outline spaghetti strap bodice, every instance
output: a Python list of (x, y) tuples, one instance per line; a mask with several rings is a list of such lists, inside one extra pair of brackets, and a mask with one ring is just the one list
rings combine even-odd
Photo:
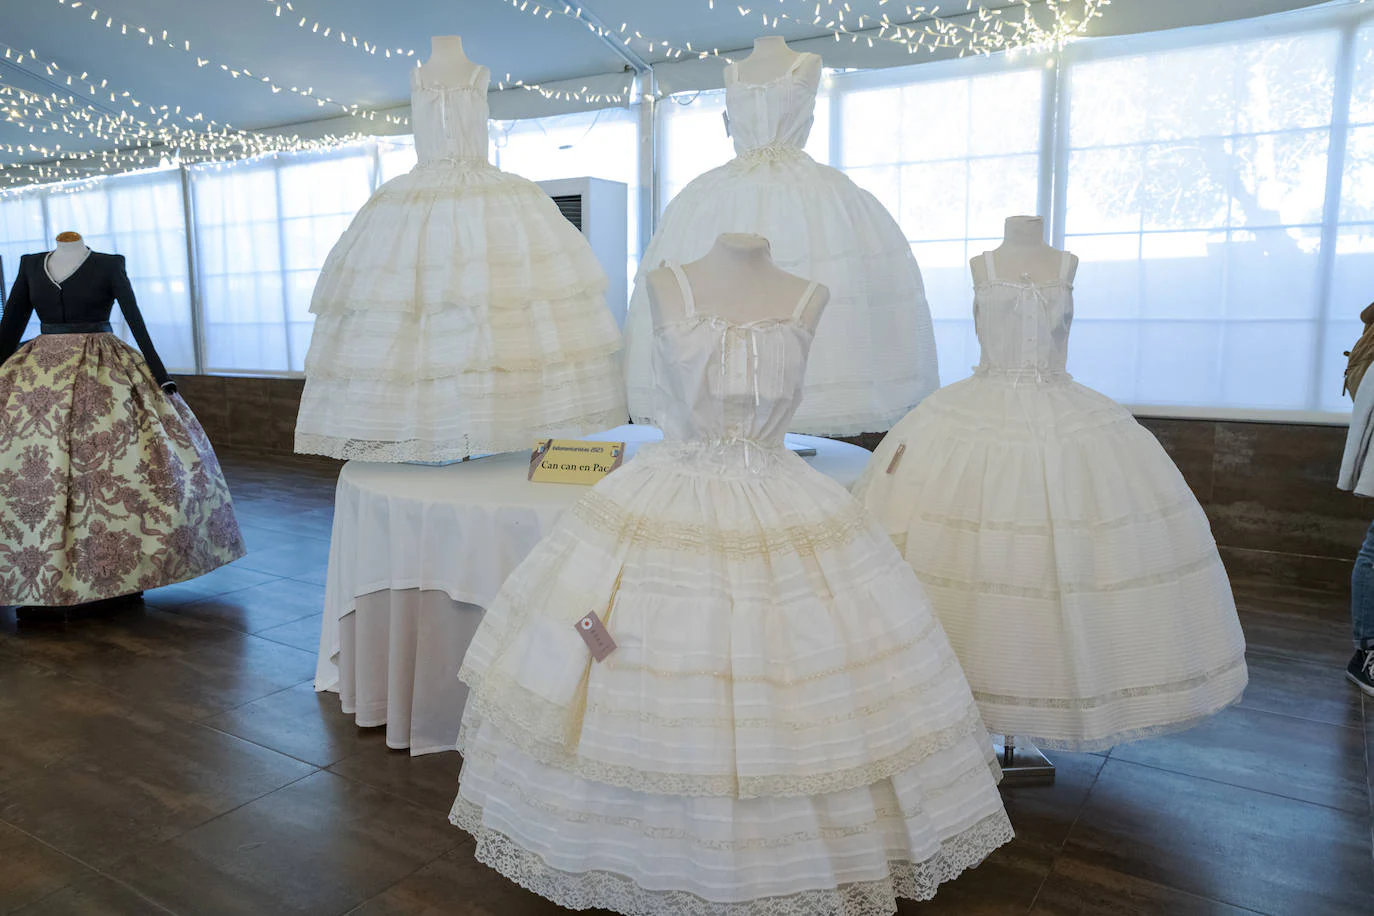
[(975, 325), (982, 352), (978, 370), (981, 374), (1027, 376), (1041, 380), (1066, 377), (1067, 345), (1073, 314), (1072, 285), (1069, 280), (1071, 255), (1062, 252), (1058, 276), (1049, 282), (1035, 282), (1026, 274), (1016, 281), (999, 279), (993, 254), (989, 251), (983, 255), (988, 278), (975, 287)]
[(411, 72), (412, 121), (417, 157), (420, 164), (442, 162), (484, 164), (488, 161), (488, 109), (487, 92), (490, 76), (488, 68), (482, 66), (474, 69), (468, 85), (452, 86), (433, 86), (425, 83), (423, 67)]
[(682, 318), (664, 322), (655, 332), (654, 368), (659, 405), (658, 416), (666, 441), (702, 441), (745, 440), (759, 445), (781, 447), (788, 424), (799, 405), (812, 334), (801, 319), (818, 286), (811, 282), (789, 316), (740, 323), (701, 310), (685, 273), (675, 264), (670, 266), (680, 288), (684, 307)]
[(801, 75), (801, 63), (818, 55), (803, 53), (798, 55), (785, 73), (763, 83), (751, 83), (740, 80), (736, 63), (727, 64), (725, 73), (726, 105), (730, 130), (737, 156), (765, 149), (790, 148), (800, 151), (805, 145), (813, 122), (817, 88)]

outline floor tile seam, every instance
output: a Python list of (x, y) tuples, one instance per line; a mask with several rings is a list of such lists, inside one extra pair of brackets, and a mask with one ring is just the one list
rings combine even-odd
[[(1217, 904), (1248, 914), (1256, 916), (1275, 916), (1273, 914), (1244, 905), (1177, 887), (1162, 881), (1127, 874), (1133, 880), (1167, 890), (1194, 900)], [(1043, 881), (1037, 892), (1032, 908), (1029, 912), (1033, 915), (1044, 887), (1053, 875), (1054, 862), (1059, 861), (1060, 855), (1056, 854), (1052, 863), (1050, 872)]]
[(304, 538), (328, 543), (332, 539), (328, 536), (319, 536), (297, 531), (285, 531), (280, 529), (270, 528), (251, 522), (244, 522), (243, 525), (250, 528), (255, 528), (267, 533), (275, 535), (287, 536), (296, 539)]
[[(1079, 823), (1096, 788), (1107, 763), (1105, 758), (1103, 764), (1097, 770), (1075, 817), (1058, 848), (1051, 856), (1050, 868), (1037, 890), (1028, 913), (1033, 913), (1043, 891), (1054, 871), (1055, 866), (1061, 857), (1068, 855), (1067, 850), (1068, 842)], [(1131, 876), (1138, 880), (1201, 900), (1217, 903), (1259, 916), (1268, 915), (1248, 907), (1178, 888), (1164, 882)], [(1119, 761), (1126, 764), (1130, 761)]]
[[(12, 829), (32, 841), (73, 862), (92, 873), (119, 885), (163, 912), (176, 915), (173, 911), (161, 905), (100, 866), (85, 860), (4, 819), (0, 819), (0, 824)], [(15, 911), (16, 916), (71, 887), (80, 881), (84, 880), (84, 876), (57, 888), (26, 904)]]
[[(297, 623), (309, 617), (319, 616), (317, 611), (292, 621), (288, 621), (263, 630), (248, 634), (274, 643), (288, 648), (292, 648), (302, 652), (311, 653), (312, 650), (293, 645), (267, 635), (272, 630), (282, 626), (287, 626)], [(318, 661), (318, 650), (313, 650), (316, 655)], [(314, 680), (312, 676), (309, 680)]]
[[(263, 631), (298, 622), (309, 617), (319, 616), (320, 611), (309, 611), (295, 618), (274, 623), (270, 626), (255, 631), (249, 630), (241, 630), (214, 619), (208, 619), (183, 612), (181, 609), (190, 605), (183, 606), (178, 606), (178, 610), (166, 609), (170, 612), (176, 613), (180, 616), (184, 617), (241, 635), (248, 636), (260, 636)], [(284, 580), (287, 577), (279, 577)], [(301, 584), (310, 584), (308, 583), (298, 583)], [(302, 651), (310, 651), (308, 650), (299, 650)]]
[[(101, 871), (97, 873), (105, 879), (121, 887), (158, 912), (172, 916), (184, 916), (165, 906), (120, 878)], [(14, 911), (14, 916), (22, 916), (52, 897), (73, 886), (69, 884), (25, 905), (18, 910)]]
[[(255, 568), (248, 565), (243, 565), (243, 560), (235, 561), (237, 568), (265, 575), (269, 575), (279, 579), (291, 578), (291, 575), (278, 572), (274, 572)], [(268, 583), (259, 583), (259, 585), (264, 584)], [(247, 557), (242, 559), (249, 559)]]
[(1243, 697), (1234, 707), (1235, 708), (1296, 721), (1363, 732), (1362, 724), (1344, 724), (1288, 713), (1280, 712), (1259, 706), (1248, 705)]
[(453, 852), (456, 846), (419, 865), (411, 871), (403, 875), (383, 889), (361, 901), (350, 908), (341, 912), (337, 916), (351, 916), (382, 896), (406, 880)]
[(1051, 860), (1051, 869), (1054, 861), (1065, 849), (1073, 831), (1077, 826), (1083, 815), (1102, 774), (1110, 758), (1103, 758), (1093, 774), (1092, 779), (1079, 804), (1073, 818), (1053, 852)]
[(207, 720), (239, 710), (245, 707), (296, 688), (305, 683), (313, 683), (314, 677), (313, 675), (295, 683), (270, 692), (254, 699), (246, 701), (235, 706), (210, 714), (199, 719), (193, 720), (194, 724), (206, 724)]
[[(186, 716), (161, 706), (150, 707), (153, 713), (184, 724), (193, 725), (202, 725), (204, 720), (242, 707), (313, 679), (313, 675), (288, 686), (271, 690), (267, 693), (231, 707), (216, 710), (200, 717)], [(61, 669), (50, 668), (46, 670), (69, 677), (83, 685), (101, 689), (133, 705), (141, 712), (147, 713), (147, 699), (127, 692), (119, 686), (102, 681), (85, 680)], [(225, 632), (248, 639), (259, 638), (252, 634), (226, 628)], [(264, 640), (278, 646), (309, 654), (307, 650), (303, 650), (280, 643), (274, 640)], [(198, 649), (185, 654), (189, 655), (202, 650)]]
[[(1315, 657), (1294, 655), (1293, 650), (1248, 644), (1246, 648), (1247, 655), (1254, 655), (1270, 661), (1282, 661), (1321, 669), (1330, 671), (1331, 667), (1337, 665), (1335, 659), (1329, 660)], [(1342, 640), (1341, 656), (1348, 661), (1349, 656), (1344, 654), (1348, 646), (1353, 653), (1353, 648), (1346, 638)], [(1324, 621), (1314, 618), (1308, 618), (1309, 621), (1320, 623)]]
[(1218, 779), (1179, 771), (1160, 766), (1114, 757), (1112, 761), (1135, 767), (1166, 773), (1171, 775), (1229, 787), (1244, 791), (1320, 808), (1346, 815), (1358, 817), (1356, 813), (1340, 807), (1271, 791), (1233, 783)]
[[(343, 776), (334, 772), (328, 768), (334, 764), (324, 766), (282, 750), (205, 723), (195, 723), (202, 727), (225, 736), (239, 740), (293, 761), (303, 764), (312, 768), (316, 772), (305, 775), (309, 776), (322, 771), (326, 771), (337, 776)], [(265, 794), (271, 794), (278, 789), (274, 789)]]
[(148, 607), (169, 612), (176, 612), (183, 607), (207, 601), (215, 600), (254, 588), (270, 584), (278, 580), (288, 578), (278, 574), (260, 572), (256, 570), (249, 570), (253, 572), (273, 577), (267, 581), (229, 590), (212, 595), (208, 595), (174, 605), (145, 604)]
[[(389, 788), (356, 776), (336, 771), (333, 767), (362, 753), (367, 749), (363, 749), (323, 769), (333, 775), (347, 780), (357, 785), (363, 786), (382, 793), (401, 802), (423, 814), (433, 814), (430, 810), (416, 801)], [(455, 784), (454, 791), (455, 798), (457, 793), (457, 788)], [(447, 822), (447, 814), (444, 818)]]
[[(1332, 670), (1334, 663), (1320, 660), (1301, 658), (1275, 650), (1271, 650), (1264, 647), (1247, 646), (1245, 654), (1258, 656), (1267, 661), (1280, 661), (1312, 669), (1329, 674)], [(1342, 669), (1336, 669), (1338, 677)]]
[[(264, 793), (243, 801), (200, 821), (178, 830), (155, 843), (139, 849), (113, 861), (109, 867), (125, 866), (137, 859), (150, 854), (217, 820), (279, 792), (317, 774), (321, 769), (312, 765), (312, 772), (304, 774)], [(135, 887), (129, 887), (141, 896), (147, 895)], [(164, 905), (158, 904), (162, 909), (168, 909)]]

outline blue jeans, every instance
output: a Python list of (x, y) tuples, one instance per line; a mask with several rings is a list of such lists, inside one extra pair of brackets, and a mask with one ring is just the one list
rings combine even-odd
[(1357, 647), (1364, 649), (1374, 648), (1374, 524), (1371, 524), (1356, 558), (1352, 574), (1352, 622), (1353, 634)]

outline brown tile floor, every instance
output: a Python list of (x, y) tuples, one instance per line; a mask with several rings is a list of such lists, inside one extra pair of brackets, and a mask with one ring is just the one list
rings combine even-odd
[[(6, 608), (0, 618), (0, 914), (317, 914), (523, 916), (560, 912), (473, 861), (470, 841), (445, 821), (459, 769), (456, 754), (415, 758), (386, 748), (379, 729), (359, 730), (339, 711), (336, 697), (311, 690), (336, 467), (330, 464), (227, 453), (223, 456), (252, 552), (235, 565), (184, 585), (150, 592), (144, 605), (97, 618), (20, 625)], [(1374, 707), (1339, 676), (1348, 655), (1344, 608), (1328, 597), (1272, 592), (1240, 595), (1251, 652), (1252, 684), (1242, 705), (1191, 732), (1094, 755), (1055, 754), (1059, 780), (1053, 788), (1004, 791), (1019, 838), (926, 905), (903, 905), (904, 914), (1297, 914), (1374, 914), (1369, 755), (1374, 752)]]

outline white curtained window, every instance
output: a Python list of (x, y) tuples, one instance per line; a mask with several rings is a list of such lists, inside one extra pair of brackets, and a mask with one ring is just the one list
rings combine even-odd
[(204, 367), (206, 372), (298, 373), (302, 371), (314, 320), (308, 310), (315, 279), (331, 247), (375, 187), (377, 163), (373, 146), (362, 144), (335, 152), (269, 156), (230, 165), (195, 166), (190, 169), (195, 219), (199, 290), (205, 346)]
[(492, 122), (493, 162), (501, 169), (534, 181), (589, 177), (627, 184), (627, 270), (631, 289), (639, 255), (639, 111), (632, 108), (614, 108), (531, 119)]
[[(1077, 42), (1052, 55), (1025, 53), (944, 61), (876, 71), (836, 71), (825, 75), (807, 151), (875, 193), (897, 219), (923, 268), (946, 384), (963, 377), (977, 360), (967, 260), (998, 242), (1006, 215), (1038, 212), (1046, 217), (1053, 241), (1081, 256), (1070, 369), (1084, 382), (1127, 404), (1183, 414), (1328, 418), (1343, 412), (1342, 354), (1360, 334), (1359, 311), (1374, 299), (1374, 46), (1374, 4), (1329, 5), (1207, 27)], [(415, 163), (411, 139), (393, 136), (325, 152), (173, 169), (0, 194), (0, 248), (6, 284), (12, 284), (19, 253), (49, 249), (56, 231), (80, 230), (94, 247), (124, 253), (155, 340), (169, 366), (181, 371), (300, 373), (311, 330), (309, 294), (326, 253), (371, 192)], [(491, 156), (499, 166), (534, 180), (592, 175), (630, 186), (628, 272), (634, 271), (651, 162), (638, 107), (494, 123)], [(680, 92), (657, 102), (655, 181), (660, 210), (695, 176), (734, 155), (723, 119), (724, 92)], [(187, 254), (182, 172), (192, 184), (193, 252)]]

